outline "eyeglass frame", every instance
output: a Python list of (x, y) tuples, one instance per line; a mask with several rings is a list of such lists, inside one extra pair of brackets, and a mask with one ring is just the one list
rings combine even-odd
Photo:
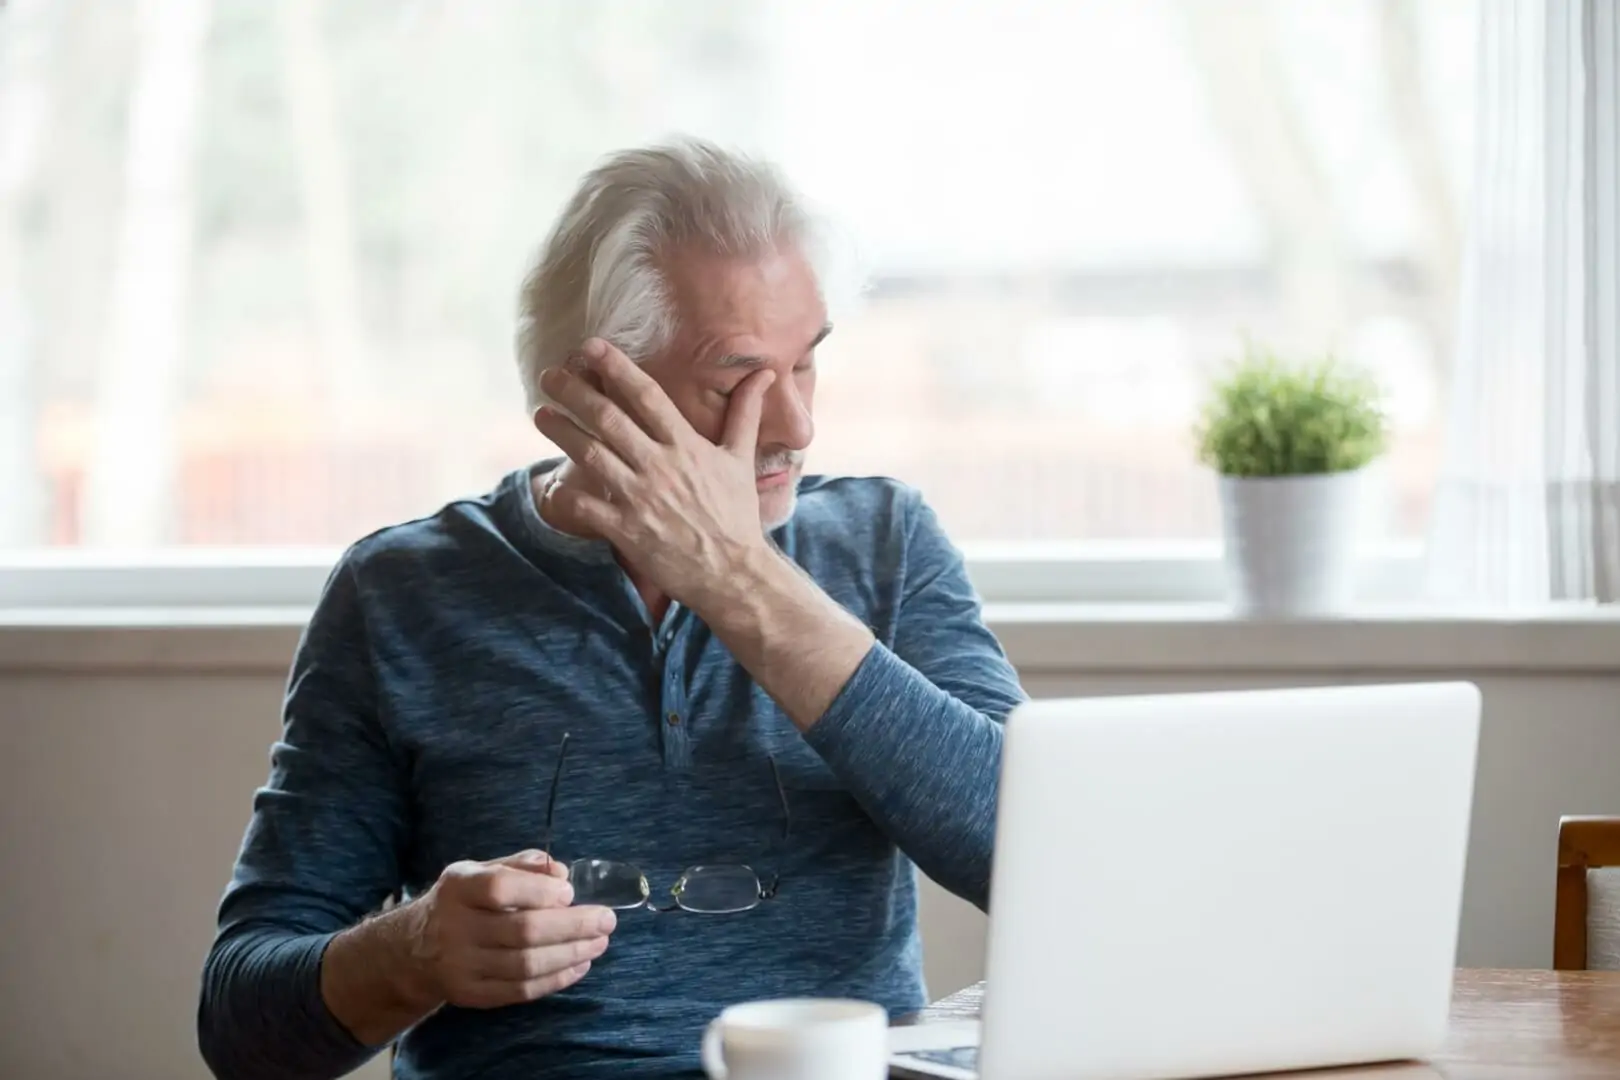
[[(759, 902), (775, 899), (780, 883), (779, 866), (772, 869), (768, 884), (750, 865), (739, 863), (715, 863), (715, 867), (724, 866), (741, 867), (754, 874), (758, 887), (757, 902), (749, 907), (730, 912), (702, 912), (683, 907), (678, 899), (667, 907), (658, 907), (653, 903), (650, 890), (639, 904), (620, 910), (634, 910), (641, 908), (659, 914), (682, 911), (692, 914), (738, 914), (756, 908)], [(564, 732), (559, 745), (558, 756), (548, 797), (542, 849), (548, 860), (552, 859), (551, 849), (554, 838), (554, 815), (571, 733)], [(775, 755), (767, 754), (783, 817), (782, 830), (773, 861), (778, 861), (791, 835), (791, 808)], [(611, 862), (635, 868), (644, 883), (647, 877), (638, 865), (617, 860), (582, 858), (569, 862), (569, 868), (582, 861)], [(683, 868), (677, 878), (677, 884), (694, 871), (705, 868), (703, 863)]]

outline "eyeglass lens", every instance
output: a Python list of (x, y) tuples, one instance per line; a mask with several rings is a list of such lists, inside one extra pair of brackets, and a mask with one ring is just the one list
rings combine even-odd
[[(704, 914), (726, 914), (747, 911), (759, 905), (762, 889), (758, 876), (751, 868), (741, 865), (693, 866), (682, 873), (671, 890), (675, 906), (690, 912)], [(622, 911), (637, 908), (649, 903), (651, 892), (645, 875), (634, 864), (585, 858), (570, 865), (570, 878), (574, 888), (575, 904), (594, 904)]]

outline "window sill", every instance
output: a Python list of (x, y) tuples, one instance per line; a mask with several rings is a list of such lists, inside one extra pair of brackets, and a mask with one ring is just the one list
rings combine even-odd
[[(1620, 674), (1620, 611), (1582, 607), (1497, 615), (1394, 608), (1365, 608), (1343, 618), (1267, 622), (1235, 618), (1220, 604), (1030, 604), (987, 604), (985, 618), (1023, 674), (1313, 672), (1350, 675), (1393, 675), (1437, 673), (1557, 673)], [(305, 606), (255, 608), (79, 608), (0, 611), (0, 671), (239, 674), (284, 675), (309, 611)]]
[(1362, 607), (1343, 617), (1290, 620), (1260, 620), (1235, 617), (1225, 604), (1053, 605), (987, 605), (985, 617), (1023, 673), (1107, 672), (1270, 672), (1309, 671), (1336, 674), (1411, 674), (1479, 672), (1620, 673), (1620, 610), (1574, 605), (1516, 613), (1451, 612), (1421, 607)]

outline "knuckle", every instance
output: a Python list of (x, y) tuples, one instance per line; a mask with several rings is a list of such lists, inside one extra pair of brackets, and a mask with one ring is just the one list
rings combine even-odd
[(615, 446), (628, 448), (639, 429), (624, 414), (615, 408), (605, 413), (599, 421), (604, 440)]
[(481, 864), (467, 860), (461, 860), (447, 865), (441, 873), (439, 880), (440, 884), (448, 889), (464, 888), (469, 882), (476, 880), (483, 868)]
[(654, 384), (647, 384), (643, 383), (638, 385), (630, 392), (634, 401), (645, 410), (655, 410), (664, 396), (663, 392)]
[(486, 874), (470, 874), (452, 879), (442, 893), (444, 899), (449, 903), (443, 906), (449, 914), (470, 907), (477, 907), (493, 902), (496, 896), (496, 886)]
[(540, 916), (541, 912), (530, 911), (523, 914), (519, 923), (516, 936), (518, 945), (525, 948), (530, 948), (542, 943), (544, 936), (544, 924)]
[(570, 984), (570, 971), (557, 972), (528, 981), (524, 984), (525, 990), (531, 998), (538, 998), (553, 994), (565, 988)]
[(485, 874), (472, 886), (471, 897), (479, 901), (495, 906), (508, 906), (511, 902), (511, 891), (504, 875), (494, 874)]

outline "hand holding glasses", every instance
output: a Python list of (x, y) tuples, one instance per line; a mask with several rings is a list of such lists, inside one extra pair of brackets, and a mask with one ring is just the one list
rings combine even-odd
[[(739, 863), (691, 865), (680, 874), (670, 890), (672, 903), (660, 906), (651, 902), (651, 890), (645, 874), (634, 863), (596, 858), (580, 858), (569, 864), (569, 878), (574, 890), (574, 903), (603, 906), (620, 912), (645, 907), (656, 912), (684, 911), (701, 914), (732, 914), (750, 910), (776, 895), (779, 876), (773, 871), (764, 880), (752, 867)], [(564, 733), (548, 801), (543, 850), (550, 857), (556, 801), (566, 759), (569, 735)], [(780, 842), (784, 848), (792, 827), (789, 806), (777, 763), (773, 756), (769, 760), (782, 811), (783, 824)]]

